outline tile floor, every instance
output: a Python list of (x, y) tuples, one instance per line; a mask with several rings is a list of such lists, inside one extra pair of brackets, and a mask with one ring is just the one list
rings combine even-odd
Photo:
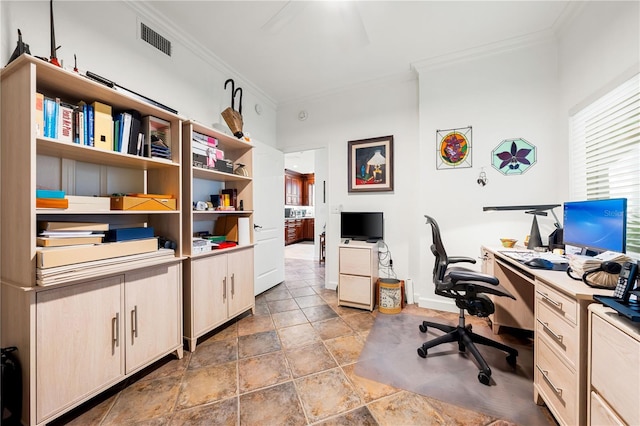
[[(356, 376), (354, 368), (377, 313), (337, 306), (337, 292), (324, 288), (324, 267), (316, 261), (286, 258), (285, 282), (258, 296), (254, 315), (246, 315), (200, 339), (194, 353), (186, 351), (182, 360), (169, 356), (123, 383), (58, 420), (54, 424), (87, 425), (262, 425), (429, 425), (433, 424), (504, 425), (508, 422)], [(446, 317), (455, 322), (456, 316), (430, 310), (429, 315)], [(404, 308), (410, 311), (425, 311), (413, 305)]]

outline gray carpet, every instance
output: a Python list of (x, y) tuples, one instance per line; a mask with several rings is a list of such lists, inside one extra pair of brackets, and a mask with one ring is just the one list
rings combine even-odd
[(423, 342), (443, 334), (440, 330), (428, 328), (427, 333), (419, 332), (419, 326), (423, 320), (442, 322), (436, 319), (400, 313), (396, 315), (378, 314), (355, 369), (356, 374), (363, 377), (459, 406), (524, 425), (549, 425), (554, 423), (548, 417), (546, 408), (537, 406), (533, 401), (533, 353), (530, 347), (510, 345), (520, 351), (515, 369), (507, 364), (505, 352), (481, 345), (476, 345), (492, 370), (490, 386), (483, 385), (477, 380), (478, 367), (470, 353), (459, 353), (457, 343), (447, 343), (430, 349), (426, 359), (419, 356), (417, 350)]

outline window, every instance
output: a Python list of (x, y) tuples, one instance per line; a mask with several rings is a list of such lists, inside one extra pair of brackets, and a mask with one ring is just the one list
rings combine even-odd
[(626, 197), (628, 201), (627, 236), (627, 254), (640, 259), (640, 73), (630, 79), (578, 112), (570, 118), (570, 196), (572, 200), (583, 200)]

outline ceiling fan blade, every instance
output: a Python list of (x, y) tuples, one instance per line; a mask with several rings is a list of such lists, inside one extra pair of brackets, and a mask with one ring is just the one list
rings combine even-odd
[(277, 34), (295, 18), (309, 3), (305, 1), (288, 1), (285, 5), (262, 26), (261, 29), (272, 34)]

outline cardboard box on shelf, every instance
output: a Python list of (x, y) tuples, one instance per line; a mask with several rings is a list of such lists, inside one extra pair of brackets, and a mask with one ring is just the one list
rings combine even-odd
[[(153, 197), (131, 196), (125, 196), (111, 197), (111, 201), (110, 204), (111, 210), (176, 210), (176, 199), (169, 196), (158, 195), (158, 198)], [(162, 197), (168, 197), (166, 198), (160, 198)]]

